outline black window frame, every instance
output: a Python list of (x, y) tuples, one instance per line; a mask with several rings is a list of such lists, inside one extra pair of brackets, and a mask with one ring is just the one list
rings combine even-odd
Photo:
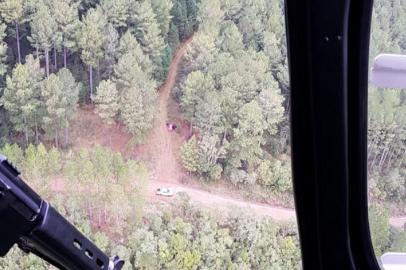
[(304, 270), (315, 270), (322, 269), (331, 270), (380, 269), (371, 244), (368, 216), (367, 183), (367, 127), (368, 71), (370, 29), (373, 0), (328, 0), (285, 0), (285, 14), (288, 51), (291, 98), (291, 107), (290, 118), (291, 122), (292, 166), (294, 193)]

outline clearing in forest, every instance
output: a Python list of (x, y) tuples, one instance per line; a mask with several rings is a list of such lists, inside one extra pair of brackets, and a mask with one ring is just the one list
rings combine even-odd
[(180, 123), (176, 123), (178, 129), (170, 132), (166, 125), (170, 118), (181, 119), (178, 107), (170, 112), (178, 115), (168, 115), (168, 108), (170, 103), (175, 103), (171, 95), (171, 91), (175, 84), (179, 65), (186, 50), (188, 45), (191, 41), (193, 37), (190, 37), (181, 43), (175, 52), (168, 71), (167, 77), (163, 84), (159, 88), (158, 112), (153, 128), (142, 144), (136, 147), (136, 153), (142, 154), (142, 159), (146, 161), (150, 168), (153, 180), (171, 183), (179, 183), (184, 174), (184, 172), (180, 164), (178, 155), (180, 146), (184, 140), (182, 134), (185, 127)]
[[(148, 166), (151, 173), (147, 195), (147, 200), (156, 200), (155, 189), (164, 186), (172, 186), (177, 193), (181, 191), (188, 194), (193, 201), (210, 208), (214, 206), (217, 210), (226, 207), (245, 207), (262, 216), (270, 216), (276, 220), (281, 221), (295, 219), (295, 213), (293, 209), (277, 207), (265, 204), (248, 202), (224, 192), (221, 188), (214, 193), (208, 192), (197, 186), (183, 185), (182, 180), (186, 175), (180, 164), (179, 155), (179, 150), (189, 131), (180, 113), (180, 108), (171, 95), (171, 91), (175, 84), (179, 65), (185, 52), (192, 39), (191, 37), (180, 44), (174, 55), (168, 71), (167, 78), (159, 89), (158, 112), (153, 128), (141, 144), (133, 145), (132, 136), (124, 131), (124, 127), (120, 124), (106, 125), (97, 115), (92, 108), (88, 107), (81, 108), (78, 112), (72, 126), (73, 138), (77, 138), (74, 144), (74, 148), (89, 147), (95, 144), (101, 144), (130, 157), (143, 160)], [(390, 218), (391, 226), (402, 227), (405, 222), (405, 216)], [(169, 132), (165, 124), (169, 121), (174, 121), (177, 126), (177, 130)], [(160, 201), (165, 201), (165, 198), (159, 198)]]

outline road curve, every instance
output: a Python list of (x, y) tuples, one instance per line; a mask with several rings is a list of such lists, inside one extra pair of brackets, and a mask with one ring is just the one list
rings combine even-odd
[(284, 221), (295, 220), (295, 212), (293, 209), (274, 207), (269, 205), (249, 202), (223, 195), (215, 194), (196, 188), (187, 187), (182, 185), (158, 181), (150, 181), (148, 191), (148, 197), (152, 200), (159, 199), (163, 201), (168, 201), (168, 198), (160, 197), (155, 194), (156, 189), (160, 187), (172, 187), (175, 193), (184, 192), (190, 196), (191, 201), (210, 209), (214, 209), (218, 210), (219, 208), (226, 209), (235, 209), (233, 208), (245, 209), (253, 211), (258, 215), (271, 217), (277, 221)]
[[(260, 216), (268, 216), (277, 221), (295, 221), (296, 217), (295, 211), (294, 209), (271, 206), (271, 205), (249, 202), (245, 201), (221, 194), (216, 194), (197, 188), (189, 187), (184, 185), (152, 180), (149, 184), (148, 193), (148, 199), (155, 200), (167, 201), (172, 199), (170, 198), (165, 198), (155, 195), (156, 189), (160, 187), (170, 187), (174, 189), (175, 193), (184, 192), (188, 194), (192, 202), (199, 204), (207, 208), (217, 210), (220, 208), (227, 209), (233, 209), (237, 208), (249, 210)], [(406, 216), (390, 217), (390, 225), (397, 228), (403, 228), (406, 223)]]
[[(170, 91), (173, 87), (175, 83), (179, 64), (187, 48), (193, 37), (191, 36), (181, 43), (174, 54), (173, 58), (170, 65), (166, 79), (159, 89), (159, 114), (158, 121), (156, 121), (155, 126), (148, 139), (146, 145), (154, 145), (157, 149), (151, 151), (154, 161), (153, 168), (153, 177), (149, 180), (148, 196), (148, 200), (156, 200), (167, 201), (171, 199), (155, 196), (155, 190), (160, 187), (172, 187), (176, 192), (185, 192), (190, 196), (191, 201), (199, 204), (205, 207), (217, 210), (220, 208), (231, 209), (236, 208), (245, 208), (258, 215), (265, 216), (269, 216), (277, 221), (294, 221), (296, 217), (294, 209), (284, 208), (263, 204), (244, 201), (224, 194), (216, 194), (197, 188), (186, 186), (181, 184), (179, 174), (180, 169), (174, 153), (175, 151), (166, 130), (165, 123), (168, 118), (167, 108)], [(402, 228), (406, 222), (406, 216), (390, 217), (390, 224), (395, 227)], [(171, 179), (170, 183), (162, 180), (164, 179)]]

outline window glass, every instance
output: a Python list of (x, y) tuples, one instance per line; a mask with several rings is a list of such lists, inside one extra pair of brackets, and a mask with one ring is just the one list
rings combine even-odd
[[(0, 152), (5, 155), (21, 170), (26, 181), (103, 250), (112, 255), (117, 254), (126, 261), (125, 269), (301, 269), (300, 253), (292, 193), (288, 116), (289, 93), (283, 4), (282, 0), (81, 0), (54, 0), (38, 1), (2, 0), (0, 4), (0, 90)], [(49, 269), (49, 265), (37, 258), (14, 249), (0, 263), (0, 269)]]
[[(405, 30), (406, 22), (406, 2), (393, 0), (389, 1), (374, 1), (370, 50), (370, 62), (371, 66), (368, 102), (368, 139), (369, 213), (372, 239), (376, 255), (380, 258), (386, 252), (406, 252), (406, 233), (405, 229), (406, 215), (406, 98), (406, 85), (402, 82), (402, 63), (404, 59), (401, 55), (406, 54), (406, 34)], [(390, 253), (381, 258), (383, 259), (385, 269), (391, 269), (385, 262), (393, 260)], [(381, 54), (397, 54), (391, 56), (379, 55)], [(404, 253), (402, 258), (406, 258)]]

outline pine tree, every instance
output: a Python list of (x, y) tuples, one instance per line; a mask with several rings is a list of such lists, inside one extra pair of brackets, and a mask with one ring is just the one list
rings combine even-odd
[(198, 148), (199, 156), (199, 173), (203, 175), (208, 176), (208, 180), (218, 180), (223, 170), (222, 166), (217, 163), (220, 158), (224, 158), (226, 153), (227, 143), (223, 142), (222, 144), (218, 135), (211, 135), (207, 132), (202, 135), (201, 139), (198, 144), (199, 150)]
[(115, 84), (110, 79), (105, 81), (101, 81), (97, 89), (97, 93), (94, 98), (94, 101), (96, 105), (98, 115), (108, 124), (112, 124), (115, 121), (120, 109), (119, 104), (119, 95)]
[(162, 58), (162, 65), (161, 74), (161, 78), (165, 78), (167, 74), (169, 67), (171, 63), (172, 55), (172, 51), (169, 45), (166, 45), (166, 46), (163, 53)]
[(156, 68), (154, 72), (155, 78), (162, 79), (161, 75), (162, 75), (161, 67), (162, 65), (162, 54), (165, 46), (163, 38), (157, 21), (156, 16), (149, 1), (144, 1), (138, 5), (138, 7), (135, 16), (136, 27), (135, 34), (137, 38), (140, 42), (142, 46), (144, 53), (148, 55)]
[(149, 84), (138, 88), (130, 88), (123, 90), (120, 101), (120, 118), (126, 126), (127, 130), (139, 138), (145, 135), (147, 131), (152, 128), (153, 121), (155, 114), (156, 91)]
[(43, 77), (43, 73), (40, 68), (39, 61), (31, 56), (33, 55), (28, 55), (26, 59), (26, 64), (17, 64), (13, 71), (11, 76), (7, 76), (6, 81), (6, 87), (3, 95), (1, 99), (1, 103), (7, 111), (14, 130), (18, 132), (24, 132), (26, 144), (28, 145), (31, 136), (34, 132), (38, 143), (39, 127), (43, 106), (40, 99), (40, 82)]
[(263, 49), (263, 35), (265, 27), (265, 22), (264, 24), (263, 19), (267, 17), (266, 13), (266, 9), (263, 5), (266, 3), (258, 1), (258, 3), (253, 3), (251, 7), (247, 8), (242, 11), (237, 25), (244, 38), (244, 43), (247, 47), (251, 47), (255, 49), (255, 50), (259, 50)]
[(171, 24), (171, 19), (172, 17), (170, 13), (173, 6), (173, 4), (171, 0), (151, 0), (152, 7), (156, 16), (158, 22), (160, 26), (161, 34), (165, 39), (167, 38), (170, 22)]
[(221, 32), (221, 47), (222, 51), (227, 52), (228, 52), (236, 58), (238, 58), (242, 53), (244, 49), (243, 39), (242, 35), (234, 23), (228, 22), (230, 23), (226, 23)]
[(7, 43), (3, 41), (6, 35), (5, 31), (6, 29), (6, 25), (4, 24), (0, 24), (0, 77), (1, 77), (6, 73), (7, 69), (7, 63), (6, 65), (7, 57)]
[(22, 0), (4, 0), (0, 2), (0, 13), (5, 22), (9, 24), (13, 24), (15, 28), (15, 37), (17, 44), (17, 55), (18, 63), (21, 63), (20, 40), (19, 25), (23, 23), (25, 18), (24, 1)]
[(56, 147), (59, 147), (59, 134), (63, 120), (64, 110), (61, 105), (62, 94), (60, 81), (57, 75), (51, 74), (47, 79), (43, 81), (41, 92), (42, 96), (44, 99), (46, 106), (47, 115), (43, 117), (44, 127), (45, 131), (54, 138)]
[(172, 49), (173, 50), (175, 50), (179, 43), (179, 34), (178, 27), (172, 22), (171, 21), (168, 35), (168, 43)]
[(64, 115), (63, 126), (65, 130), (65, 146), (68, 145), (69, 140), (69, 136), (68, 132), (69, 124), (74, 115), (75, 114), (79, 98), (79, 92), (82, 87), (82, 83), (77, 83), (71, 72), (65, 68), (61, 68), (57, 74), (61, 84), (62, 90), (62, 106), (64, 106)]
[[(262, 138), (265, 128), (265, 121), (260, 107), (255, 100), (243, 105), (238, 112), (238, 126), (233, 129), (233, 134), (234, 138), (230, 143), (229, 164), (233, 167), (237, 169), (241, 167), (247, 171), (252, 170), (259, 162), (262, 157), (263, 152), (261, 147)], [(242, 166), (242, 161), (246, 166)]]
[(212, 136), (221, 134), (225, 131), (222, 117), (222, 113), (221, 106), (222, 98), (217, 91), (209, 90), (205, 94), (203, 99), (197, 104), (196, 109), (196, 119), (194, 122), (194, 126), (199, 129), (202, 134), (208, 134)]
[(46, 114), (43, 119), (44, 123), (44, 128), (47, 132), (50, 135), (54, 138), (56, 147), (59, 147), (61, 134), (62, 130), (67, 128), (70, 120), (75, 110), (78, 98), (79, 87), (68, 69), (62, 69), (56, 74), (51, 74), (42, 84), (41, 94), (45, 102)]
[(49, 52), (57, 40), (57, 24), (48, 7), (44, 3), (39, 3), (36, 11), (32, 18), (30, 23), (31, 29), (31, 35), (29, 39), (33, 46), (37, 48), (42, 48), (44, 51), (46, 66), (46, 75), (49, 76), (49, 70), (50, 72), (49, 63)]
[(105, 15), (107, 19), (108, 22), (112, 24), (116, 28), (126, 27), (129, 14), (128, 11), (128, 7), (129, 1), (125, 0), (101, 0), (100, 3), (100, 7)]
[(79, 2), (72, 0), (52, 0), (53, 17), (54, 17), (57, 24), (57, 29), (60, 34), (61, 42), (63, 53), (63, 58), (64, 68), (67, 68), (67, 64), (68, 50), (72, 51), (76, 49), (77, 46), (76, 41), (76, 33), (78, 29), (79, 25), (79, 19), (78, 12)]
[(266, 87), (261, 91), (257, 98), (258, 99), (258, 103), (262, 110), (262, 113), (266, 122), (266, 130), (272, 135), (276, 133), (278, 128), (278, 124), (280, 124), (282, 120), (284, 115), (283, 100), (284, 100), (279, 88), (277, 82), (273, 80), (271, 75), (269, 75), (269, 78), (266, 83)]
[(199, 168), (199, 156), (197, 142), (195, 136), (192, 136), (189, 140), (182, 145), (181, 150), (181, 159), (183, 167), (190, 173), (192, 172), (196, 172)]
[(173, 7), (171, 11), (172, 19), (173, 24), (175, 25), (178, 31), (179, 35), (178, 40), (183, 40), (188, 35), (187, 30), (189, 27), (188, 28), (187, 7), (185, 1), (181, 0), (175, 0), (174, 3)]
[(138, 136), (142, 136), (152, 127), (152, 123), (155, 113), (156, 92), (155, 83), (140, 67), (134, 54), (128, 53), (121, 57), (114, 69), (114, 81), (116, 84), (120, 97), (119, 103), (120, 111), (120, 118), (127, 127), (128, 131)]
[(220, 49), (217, 44), (218, 42), (218, 36), (216, 35), (217, 29), (212, 31), (199, 31), (194, 35), (193, 40), (188, 51), (188, 58), (191, 59), (189, 68), (191, 71), (195, 70), (206, 71), (210, 71), (209, 67), (216, 59), (220, 53)]
[(129, 88), (123, 90), (120, 102), (120, 107), (121, 111), (120, 114), (120, 118), (125, 125), (128, 131), (138, 137), (144, 135), (144, 132), (151, 127), (151, 119), (144, 119), (144, 108), (142, 92), (135, 88)]
[(130, 31), (127, 31), (121, 38), (119, 44), (119, 53), (121, 57), (126, 54), (131, 53), (129, 54), (133, 54), (136, 59), (136, 61), (144, 72), (150, 77), (152, 76), (153, 66), (152, 62), (151, 61), (148, 56), (144, 54), (141, 47), (136, 38), (132, 35)]
[(60, 152), (54, 147), (52, 147), (48, 152), (48, 157), (46, 161), (46, 167), (45, 172), (44, 174), (49, 177), (56, 176), (60, 171), (62, 167), (61, 156)]
[(222, 2), (215, 0), (206, 0), (200, 2), (198, 11), (198, 15), (199, 21), (204, 22), (199, 27), (199, 32), (210, 33), (217, 36), (221, 26), (224, 19), (224, 15), (225, 11), (222, 7)]
[(78, 45), (81, 50), (81, 58), (88, 67), (89, 71), (89, 79), (90, 99), (93, 95), (93, 68), (98, 67), (98, 61), (103, 57), (104, 31), (106, 25), (106, 21), (104, 16), (99, 9), (90, 9), (83, 20), (79, 29)]
[(186, 3), (187, 10), (188, 24), (188, 35), (189, 35), (193, 32), (197, 22), (197, 18), (198, 8), (196, 0), (187, 0)]
[(104, 44), (104, 58), (106, 65), (107, 74), (110, 79), (113, 69), (113, 65), (115, 64), (119, 54), (118, 43), (119, 35), (111, 23), (110, 22), (107, 26), (106, 31), (106, 38)]
[(214, 91), (214, 84), (213, 80), (210, 75), (206, 75), (202, 72), (196, 71), (189, 74), (182, 89), (181, 104), (184, 114), (185, 118), (191, 122), (191, 126), (195, 124), (197, 110), (197, 106), (202, 100), (207, 91)]
[(142, 68), (142, 63), (139, 62), (139, 57), (132, 53), (127, 53), (122, 56), (114, 67), (114, 80), (116, 84), (119, 91), (124, 88), (129, 88), (135, 86), (141, 85), (145, 82), (147, 82), (148, 86), (152, 84), (153, 87), (155, 87), (155, 82), (148, 73), (145, 72)]
[(16, 144), (5, 144), (1, 149), (1, 153), (5, 156), (6, 156), (9, 161), (13, 163), (13, 165), (14, 165), (20, 168), (23, 166), (24, 158), (23, 152), (21, 148)]

